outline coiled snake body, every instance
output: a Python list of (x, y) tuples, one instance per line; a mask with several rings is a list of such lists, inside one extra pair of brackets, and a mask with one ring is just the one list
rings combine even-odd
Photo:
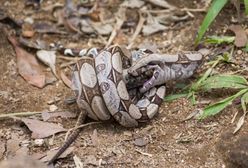
[[(81, 111), (77, 124), (78, 125), (82, 123), (86, 115), (95, 120), (108, 121), (112, 116), (120, 125), (127, 127), (137, 127), (139, 122), (146, 122), (155, 116), (158, 112), (159, 107), (165, 95), (165, 88), (164, 84), (169, 80), (182, 79), (190, 77), (198, 66), (199, 66), (203, 58), (202, 54), (198, 52), (186, 52), (174, 55), (160, 54), (145, 52), (138, 54), (137, 60), (132, 59), (132, 54), (126, 50), (117, 46), (116, 46), (103, 50), (98, 54), (95, 50), (88, 51), (84, 50), (77, 53), (92, 55), (89, 57), (85, 57), (78, 62), (73, 73), (72, 82), (72, 88), (76, 95), (76, 101)], [(49, 164), (55, 161), (74, 140), (81, 130), (76, 130), (67, 140), (54, 157), (50, 160)], [(69, 54), (73, 54), (71, 50), (63, 50)], [(135, 96), (131, 96), (133, 91), (134, 91)]]

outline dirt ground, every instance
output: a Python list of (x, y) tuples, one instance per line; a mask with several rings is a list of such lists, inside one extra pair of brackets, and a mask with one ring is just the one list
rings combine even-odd
[[(72, 146), (74, 148), (73, 153), (58, 161), (57, 167), (75, 167), (73, 159), (74, 155), (78, 156), (81, 160), (85, 167), (158, 167), (181, 168), (223, 168), (226, 167), (224, 160), (226, 148), (225, 143), (230, 140), (231, 141), (243, 136), (247, 135), (248, 125), (247, 121), (236, 135), (227, 134), (235, 129), (235, 123), (231, 123), (232, 118), (237, 111), (241, 111), (240, 107), (235, 104), (230, 106), (219, 115), (201, 121), (193, 119), (183, 121), (186, 117), (194, 111), (205, 106), (205, 102), (215, 102), (228, 94), (220, 94), (210, 93), (197, 96), (199, 103), (194, 107), (187, 99), (181, 99), (171, 102), (164, 102), (160, 108), (159, 115), (150, 121), (136, 128), (127, 129), (122, 127), (113, 121), (106, 123), (92, 125), (87, 127), (81, 132), (80, 136)], [(63, 100), (73, 95), (72, 91), (64, 85), (61, 80), (42, 89), (37, 88), (27, 83), (18, 73), (16, 66), (16, 59), (14, 50), (6, 38), (2, 29), (0, 35), (0, 114), (5, 114), (21, 112), (29, 112), (49, 110), (48, 102), (58, 96), (61, 100), (55, 103), (59, 110), (77, 112), (77, 105), (66, 105)], [(45, 139), (46, 143), (41, 146), (34, 146), (30, 131), (19, 122), (14, 119), (5, 118), (0, 120), (0, 142), (6, 145), (0, 149), (0, 160), (5, 160), (16, 156), (29, 154), (35, 158), (37, 158), (51, 149), (61, 146), (63, 143), (65, 133), (61, 133), (49, 138)], [(167, 30), (147, 37), (138, 36), (136, 43), (138, 44), (145, 40), (152, 41), (158, 45), (162, 45), (170, 38), (174, 39), (169, 47), (162, 48), (163, 52), (173, 53), (179, 50), (193, 50), (194, 38), (198, 28), (205, 14), (204, 12), (192, 12), (194, 17), (174, 25)], [(34, 15), (36, 19), (44, 20), (47, 15), (38, 13), (32, 14), (33, 9), (25, 7), (23, 1), (13, 0), (11, 1), (1, 1), (2, 7), (9, 12), (12, 17), (19, 19)], [(209, 34), (218, 34), (222, 33), (226, 30), (226, 26), (231, 24), (231, 18), (237, 16), (228, 10), (234, 11), (233, 7), (229, 7), (220, 14), (210, 30)], [(61, 40), (62, 43), (72, 43), (77, 46), (87, 46), (89, 39), (85, 38), (81, 38), (77, 40), (67, 36), (60, 37), (56, 35), (46, 35), (44, 38), (51, 40)], [(173, 0), (175, 1), (168, 1), (180, 7), (195, 8), (201, 8), (203, 4), (201, 0), (193, 1)], [(62, 125), (66, 128), (72, 128), (76, 122), (76, 118), (70, 119), (65, 119), (57, 118), (53, 121)], [(30, 118), (40, 118), (38, 114)], [(174, 88), (169, 88), (170, 93), (174, 91)], [(29, 141), (28, 145), (19, 145)], [(246, 57), (247, 53), (240, 56)], [(49, 4), (45, 0), (44, 5)], [(49, 2), (58, 2), (50, 0)]]

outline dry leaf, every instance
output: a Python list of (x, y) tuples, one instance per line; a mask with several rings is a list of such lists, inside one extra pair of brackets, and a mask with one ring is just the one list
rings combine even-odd
[(246, 113), (244, 113), (239, 119), (236, 125), (236, 127), (233, 133), (234, 134), (239, 131), (243, 124), (244, 124)]
[(56, 73), (56, 69), (55, 65), (56, 61), (56, 51), (38, 50), (40, 51), (37, 51), (36, 56), (37, 54), (38, 59), (51, 68), (52, 71), (56, 78), (58, 78)]
[(94, 129), (93, 134), (92, 133), (91, 138), (93, 146), (98, 146), (99, 145), (98, 134), (97, 136), (97, 131), (98, 130)]
[(167, 28), (167, 27), (159, 23), (159, 22), (156, 17), (153, 17), (153, 16), (149, 14), (147, 20), (147, 24), (143, 26), (142, 33), (146, 36), (156, 33), (160, 31), (166, 30)]
[(28, 127), (31, 132), (32, 130), (32, 136), (30, 136), (34, 139), (39, 139), (48, 137), (57, 133), (67, 131), (63, 127), (58, 125), (59, 124), (50, 123), (37, 120), (33, 119), (21, 118), (19, 119), (24, 122), (27, 127)]
[(37, 61), (35, 57), (18, 46), (18, 43), (14, 37), (8, 37), (9, 40), (12, 44), (14, 46), (17, 58), (17, 64), (18, 70), (21, 76), (29, 83), (37, 87), (42, 88), (44, 87), (46, 83), (46, 79), (45, 75)]
[(47, 23), (38, 22), (33, 24), (33, 28), (36, 32), (41, 33), (46, 33), (61, 34), (67, 34), (67, 32), (62, 31), (58, 30), (58, 29), (55, 25), (51, 25)]
[(113, 28), (111, 24), (103, 24), (100, 22), (92, 22), (91, 25), (97, 32), (98, 34), (103, 35), (109, 35), (113, 30)]
[(231, 25), (228, 29), (234, 32), (235, 34), (235, 43), (234, 41), (235, 46), (239, 47), (243, 47), (246, 46), (247, 40), (247, 36), (245, 30), (239, 25)]
[(49, 46), (45, 43), (47, 42), (38, 39), (34, 41), (24, 38), (21, 36), (19, 39), (20, 44), (26, 47), (27, 47), (39, 50), (43, 49), (43, 50), (45, 49), (49, 49)]
[(0, 163), (0, 167), (3, 168), (46, 168), (47, 166), (43, 163), (42, 163), (39, 161), (29, 156), (25, 155), (24, 156), (20, 156), (12, 158), (13, 159), (4, 160), (4, 161)]

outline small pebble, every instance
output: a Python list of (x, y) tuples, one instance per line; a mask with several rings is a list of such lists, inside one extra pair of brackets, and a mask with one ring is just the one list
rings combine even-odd
[(28, 17), (24, 19), (24, 22), (31, 24), (35, 23), (34, 22), (33, 18), (29, 17)]
[(40, 146), (39, 147), (43, 145), (45, 141), (43, 140), (45, 139), (35, 139), (34, 142), (35, 147), (36, 146)]
[(242, 50), (238, 50), (237, 53), (239, 55), (241, 55), (242, 54)]
[(49, 110), (52, 112), (56, 111), (58, 108), (57, 106), (53, 104), (54, 105), (50, 105)]

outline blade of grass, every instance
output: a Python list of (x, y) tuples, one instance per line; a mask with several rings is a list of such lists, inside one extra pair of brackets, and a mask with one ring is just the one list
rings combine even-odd
[(195, 41), (195, 46), (198, 45), (202, 38), (205, 33), (210, 25), (218, 14), (228, 1), (229, 0), (214, 0), (212, 3), (211, 7), (209, 8), (208, 12), (203, 21), (199, 29), (196, 40)]
[(247, 108), (246, 107), (248, 103), (248, 92), (244, 94), (241, 98), (241, 104), (244, 112), (246, 112)]
[(248, 87), (247, 82), (247, 81), (244, 77), (236, 75), (215, 75), (210, 77), (204, 81), (202, 82), (201, 89), (205, 90), (206, 91), (211, 89), (224, 88), (242, 89), (243, 89)]
[(210, 44), (219, 44), (226, 43), (230, 44), (228, 43), (233, 43), (235, 39), (235, 37), (233, 36), (211, 36), (207, 37), (204, 41), (205, 43)]
[(248, 14), (248, 0), (244, 0), (245, 8), (245, 12), (247, 16)]
[(178, 94), (175, 94), (169, 95), (164, 98), (164, 101), (168, 101), (166, 102), (172, 101), (179, 98), (186, 97), (187, 97), (188, 93), (182, 93)]
[(204, 109), (202, 114), (199, 119), (203, 119), (207, 117), (215, 115), (222, 111), (222, 110), (232, 103), (233, 100), (242, 95), (248, 91), (248, 89), (244, 89), (240, 91), (234, 95), (229, 97), (214, 104), (210, 105), (205, 108)]

